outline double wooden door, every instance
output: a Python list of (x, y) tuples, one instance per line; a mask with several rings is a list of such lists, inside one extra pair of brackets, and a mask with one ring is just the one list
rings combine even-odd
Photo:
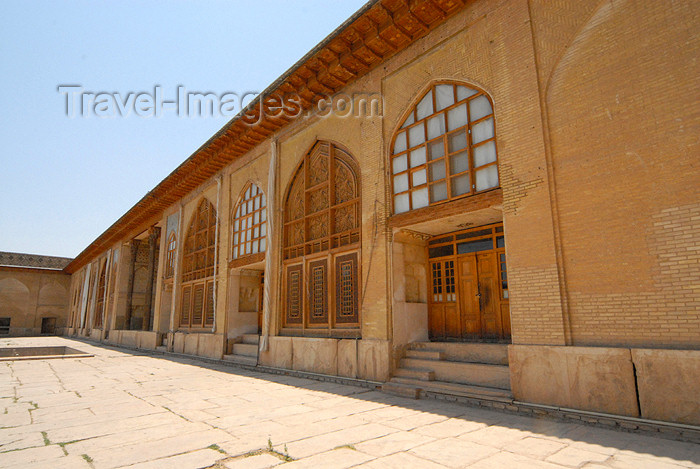
[(439, 295), (433, 294), (429, 307), (429, 332), (432, 340), (472, 340), (499, 341), (510, 340), (510, 320), (508, 299), (504, 297), (503, 280), (505, 276), (501, 264), (501, 259), (505, 260), (505, 252), (487, 251), (458, 255), (453, 258), (431, 261), (432, 287), (435, 294), (437, 284), (440, 291)]

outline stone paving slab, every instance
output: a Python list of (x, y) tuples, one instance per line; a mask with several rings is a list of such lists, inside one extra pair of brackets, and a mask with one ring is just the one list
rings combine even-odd
[(239, 469), (316, 467), (421, 468), (467, 467), (482, 468), (700, 468), (700, 445), (540, 418), (514, 415), (439, 401), (405, 399), (362, 388), (283, 375), (273, 375), (175, 356), (148, 355), (57, 337), (0, 339), (0, 346), (69, 346), (91, 354), (95, 357), (58, 360), (11, 361), (0, 363), (0, 468), (133, 468), (194, 468)]

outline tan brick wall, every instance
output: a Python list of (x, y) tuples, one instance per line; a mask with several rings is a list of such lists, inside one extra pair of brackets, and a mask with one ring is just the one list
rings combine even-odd
[(700, 182), (697, 168), (700, 119), (697, 109), (700, 87), (697, 54), (700, 49), (700, 5), (696, 2), (547, 2), (533, 2), (533, 18), (541, 78), (546, 104), (562, 256), (567, 289), (573, 344), (592, 344), (700, 347), (699, 291), (696, 285), (700, 270), (698, 263), (698, 201)]

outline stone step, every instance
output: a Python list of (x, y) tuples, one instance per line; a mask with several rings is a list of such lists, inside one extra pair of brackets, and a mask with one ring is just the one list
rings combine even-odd
[(241, 355), (223, 355), (223, 359), (230, 362), (246, 365), (255, 366), (257, 365), (257, 357), (253, 357)]
[(419, 399), (420, 395), (420, 388), (414, 386), (398, 383), (391, 382), (387, 382), (382, 385), (382, 391), (386, 393), (398, 396), (403, 397), (414, 399)]
[(241, 336), (241, 343), (248, 344), (259, 344), (260, 335), (256, 334), (245, 334)]
[(415, 349), (409, 349), (405, 351), (405, 356), (409, 358), (415, 358), (433, 360), (443, 360), (443, 353), (437, 350), (423, 349), (413, 350)]
[(434, 380), (435, 376), (434, 372), (430, 370), (419, 369), (403, 368), (399, 368), (394, 372), (394, 376), (403, 378), (407, 378), (419, 380), (424, 381), (429, 381)]
[(450, 361), (443, 361), (427, 360), (411, 358), (403, 358), (400, 362), (400, 368), (406, 368), (428, 370), (433, 371), (436, 380), (440, 381), (463, 384), (496, 388), (510, 390), (510, 374), (508, 366), (476, 363), (469, 363)]
[(233, 346), (233, 355), (239, 355), (257, 358), (258, 350), (258, 344), (240, 343), (234, 343)]
[(437, 381), (431, 381), (427, 382), (408, 378), (395, 377), (389, 382), (397, 384), (414, 387), (426, 392), (433, 392), (443, 394), (480, 398), (505, 402), (511, 402), (513, 398), (512, 393), (506, 390), (481, 386), (475, 386)]
[(409, 344), (409, 350), (419, 351), (420, 350), (439, 351), (443, 360), (490, 364), (497, 365), (508, 365), (508, 344), (471, 343), (443, 342), (416, 342)]

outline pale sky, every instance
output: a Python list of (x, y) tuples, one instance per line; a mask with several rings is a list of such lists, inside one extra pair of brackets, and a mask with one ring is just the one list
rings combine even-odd
[[(1, 0), (0, 5), (0, 185), (0, 250), (74, 257), (226, 123), (231, 116), (203, 117), (178, 115), (173, 105), (165, 105), (158, 117), (150, 110), (136, 114), (133, 100), (138, 93), (155, 94), (154, 86), (160, 85), (162, 100), (174, 100), (181, 85), (187, 92), (242, 93), (262, 91), (366, 2), (366, 0), (192, 1), (125, 1), (114, 2)], [(123, 118), (118, 107), (104, 103), (99, 108), (111, 117), (97, 117), (89, 104), (87, 117), (77, 110), (73, 118), (66, 116), (66, 93), (59, 92), (58, 85), (81, 85), (81, 92), (108, 93), (128, 100), (121, 106), (132, 111)]]

